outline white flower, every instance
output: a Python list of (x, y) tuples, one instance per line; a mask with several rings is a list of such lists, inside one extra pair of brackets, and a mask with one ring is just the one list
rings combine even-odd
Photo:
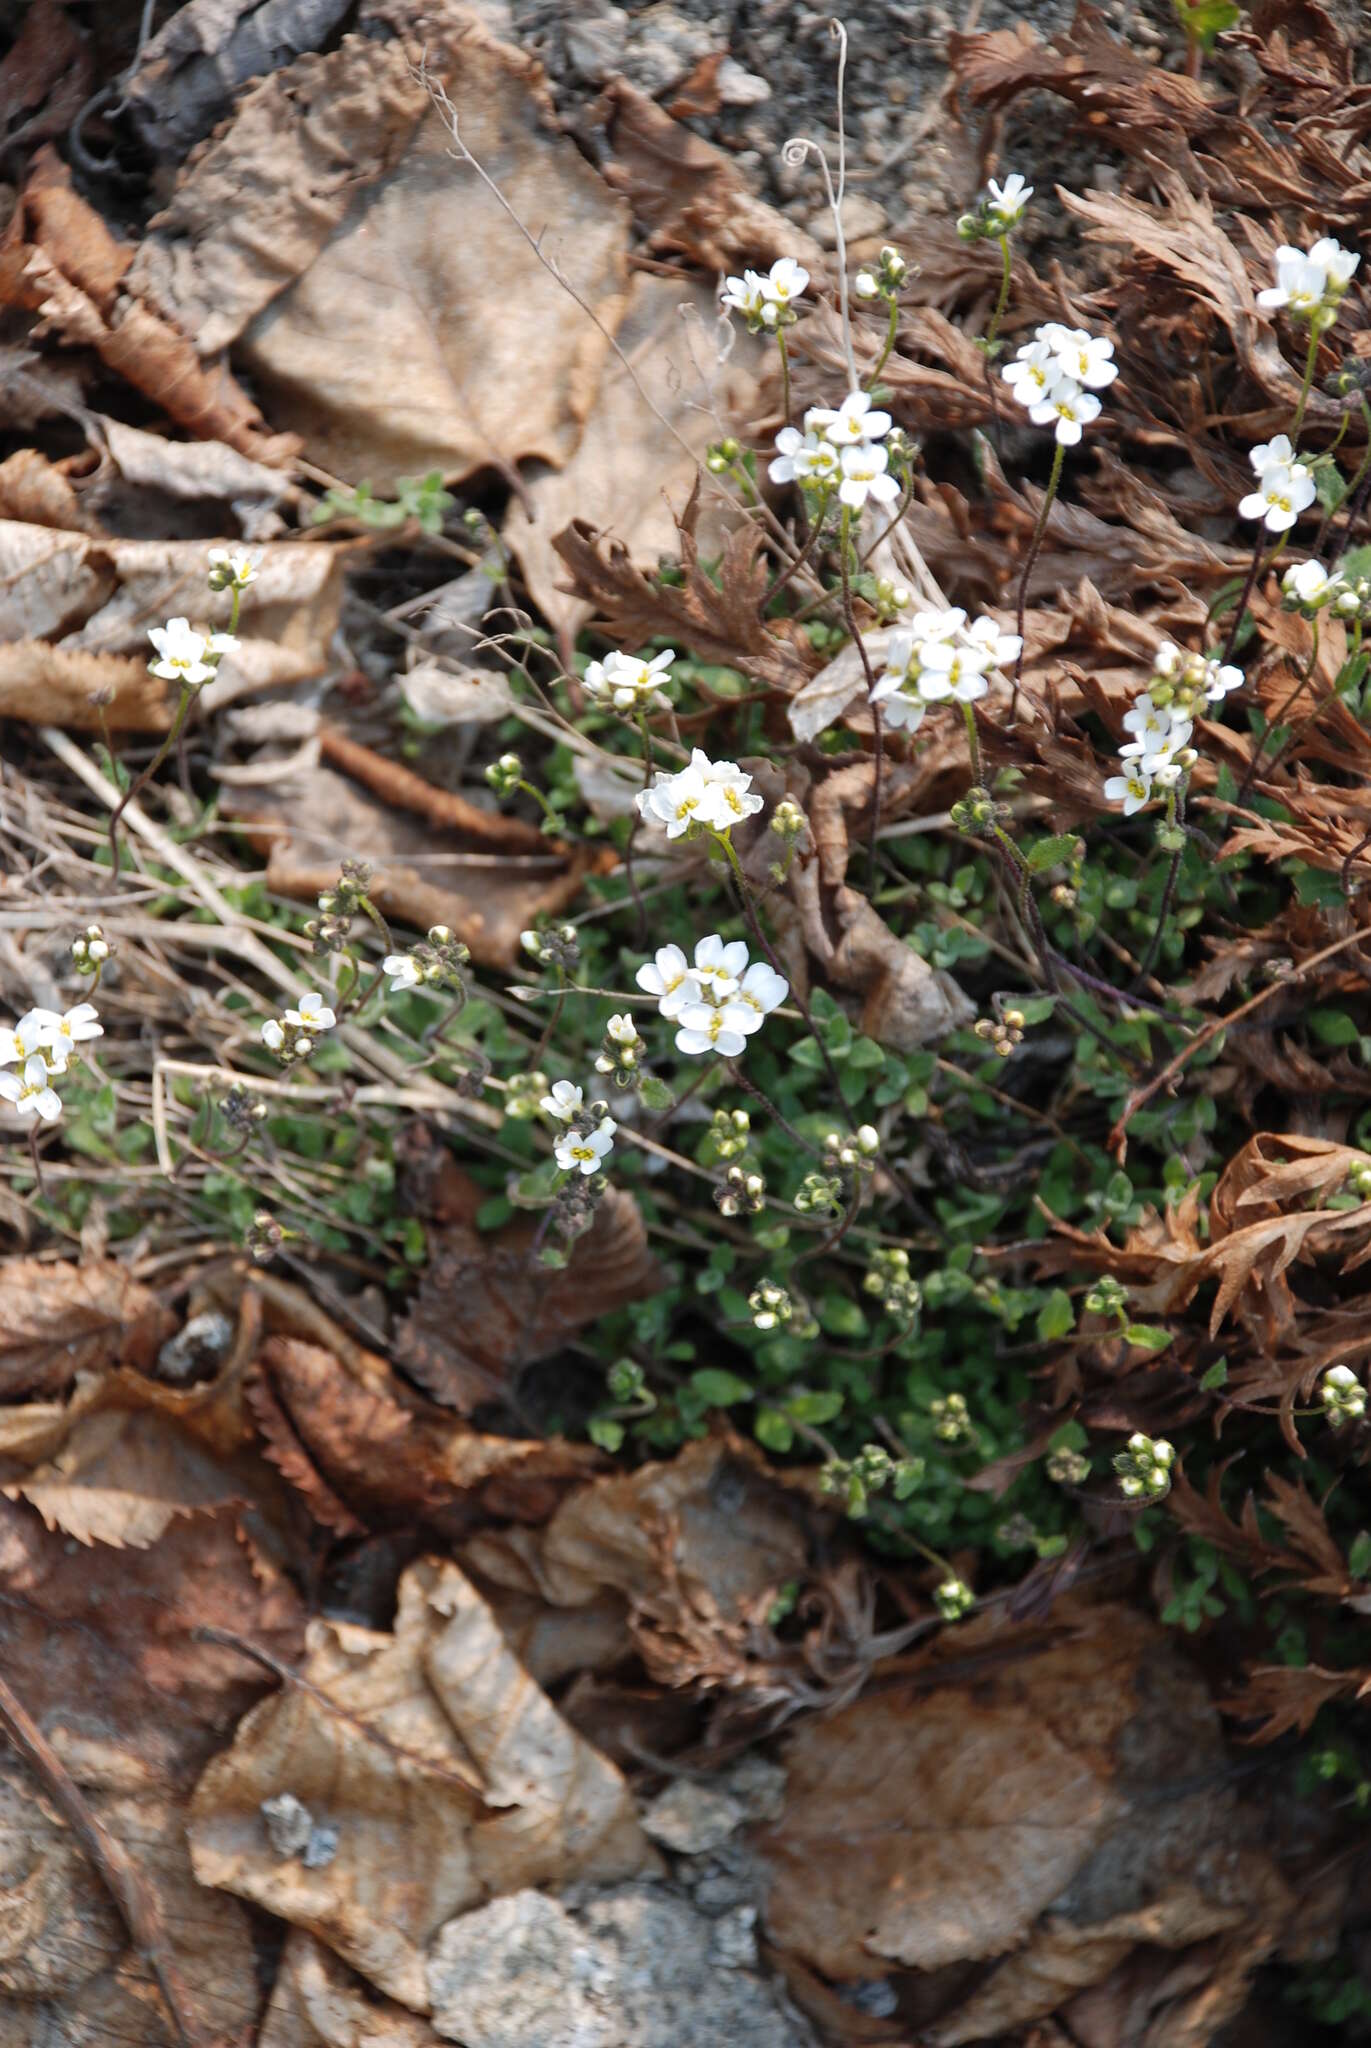
[(821, 428), (829, 441), (839, 446), (854, 446), (882, 439), (889, 431), (892, 423), (890, 413), (872, 408), (871, 396), (857, 389), (848, 394), (838, 409), (810, 408), (806, 415), (806, 429)]
[(1205, 664), (1205, 696), (1210, 704), (1220, 703), (1226, 694), (1241, 687), (1244, 682), (1244, 672), (1233, 664), (1219, 664), (1216, 660)]
[(327, 1006), (322, 995), (316, 992), (306, 994), (299, 999), (298, 1007), (283, 1012), (283, 1022), (297, 1029), (317, 1032), (335, 1025), (337, 1021), (335, 1012)]
[(638, 1030), (630, 1014), (618, 1013), (610, 1016), (606, 1024), (606, 1035), (615, 1043), (623, 1045), (635, 1045), (638, 1039)]
[(1136, 699), (1132, 707), (1124, 716), (1122, 722), (1123, 728), (1134, 735), (1144, 752), (1148, 743), (1164, 740), (1171, 728), (1172, 714), (1168, 708), (1156, 706), (1149, 694), (1144, 693)]
[(735, 1019), (731, 1019), (728, 1007), (716, 1008), (704, 1003), (697, 1003), (686, 1007), (682, 1012), (675, 1042), (678, 1049), (687, 1054), (700, 1054), (716, 1052), (725, 1057), (735, 1057), (745, 1049), (746, 1034)]
[(1318, 310), (1323, 304), (1329, 283), (1328, 271), (1298, 250), (1284, 247), (1277, 251), (1276, 266), (1277, 284), (1257, 293), (1257, 304), (1273, 309), (1288, 307), (1293, 314), (1306, 316)]
[(206, 637), (193, 630), (185, 617), (170, 619), (166, 626), (149, 629), (148, 636), (160, 658), (148, 665), (152, 674), (191, 686), (201, 684), (213, 678), (214, 668), (203, 660), (209, 645)]
[(1070, 446), (1080, 443), (1084, 427), (1094, 421), (1101, 412), (1101, 401), (1070, 378), (1062, 377), (1041, 401), (1031, 406), (1029, 416), (1033, 423), (1039, 425), (1055, 423), (1055, 438), (1061, 445)]
[(103, 1028), (98, 1022), (98, 1012), (94, 1004), (83, 1002), (69, 1009), (59, 1018), (55, 1019), (47, 1043), (52, 1051), (62, 1056), (63, 1068), (67, 1054), (74, 1051), (77, 1045), (103, 1035)]
[(959, 701), (969, 703), (986, 696), (989, 686), (984, 673), (989, 656), (979, 648), (962, 642), (940, 640), (927, 643), (919, 649), (921, 667), (918, 679), (919, 692), (927, 701), (939, 701), (950, 695)]
[(695, 948), (693, 974), (703, 996), (713, 1001), (720, 1001), (735, 990), (748, 965), (748, 951), (744, 941), (724, 942), (719, 934), (710, 934), (698, 941)]
[(1256, 445), (1250, 452), (1249, 461), (1255, 475), (1260, 479), (1271, 469), (1292, 466), (1295, 461), (1295, 451), (1288, 435), (1280, 434), (1269, 443)]
[(1308, 252), (1308, 260), (1326, 270), (1331, 286), (1340, 294), (1346, 290), (1360, 263), (1360, 254), (1347, 250), (1332, 236), (1317, 239)]
[(803, 294), (809, 282), (809, 273), (795, 258), (784, 257), (774, 262), (768, 275), (759, 280), (764, 300), (784, 307)]
[(61, 1100), (50, 1084), (49, 1067), (40, 1054), (34, 1054), (25, 1061), (21, 1075), (0, 1071), (0, 1098), (8, 1101), (20, 1116), (36, 1115), (44, 1122), (54, 1122), (61, 1114)]
[[(25, 1062), (33, 1055), (54, 1047), (57, 1034), (63, 1021), (56, 1012), (43, 1008), (33, 1008), (20, 1017), (13, 1029), (0, 1030), (0, 1067)], [(54, 1063), (54, 1071), (65, 1071), (65, 1060), (60, 1053)]]
[(892, 729), (914, 731), (922, 722), (928, 708), (921, 698), (907, 694), (899, 688), (901, 679), (887, 675), (879, 679), (870, 693), (869, 702), (883, 705), (884, 723)]
[(993, 224), (1005, 230), (1016, 223), (1024, 213), (1028, 199), (1033, 195), (1034, 188), (1026, 183), (1022, 175), (1016, 172), (1008, 175), (1002, 183), (994, 179), (988, 180), (989, 201), (986, 210), (988, 219)]
[(877, 296), (879, 292), (878, 280), (870, 271), (859, 270), (854, 277), (854, 291), (857, 296), (864, 299), (871, 299)]
[(1104, 797), (1111, 802), (1121, 802), (1125, 816), (1130, 816), (1145, 806), (1151, 798), (1151, 780), (1145, 771), (1137, 766), (1131, 766), (1126, 774), (1109, 778), (1104, 785)]
[(209, 550), (208, 557), (212, 586), (223, 589), (232, 588), (243, 590), (256, 579), (262, 557), (260, 552), (244, 548), (229, 548), (217, 547)]
[(1126, 765), (1125, 774), (1136, 773), (1165, 787), (1172, 787), (1179, 779), (1181, 770), (1193, 760), (1193, 752), (1188, 745), (1192, 728), (1189, 719), (1176, 722), (1165, 737), (1149, 742), (1136, 742), (1119, 750)]
[(704, 771), (711, 765), (700, 749), (694, 749), (690, 765), (675, 774), (658, 771), (652, 788), (639, 793), (635, 800), (638, 810), (645, 821), (663, 826), (669, 839), (678, 838), (685, 833), (705, 803), (707, 791)]
[(580, 1086), (564, 1080), (553, 1083), (550, 1093), (540, 1098), (539, 1106), (548, 1114), (560, 1121), (569, 1124), (581, 1113), (583, 1102), (583, 1091)]
[(766, 301), (766, 281), (756, 271), (746, 270), (742, 277), (728, 276), (719, 299), (724, 309), (740, 311), (749, 319), (761, 319)]
[(1023, 641), (1019, 635), (1003, 632), (991, 617), (983, 614), (965, 629), (965, 638), (972, 648), (985, 655), (987, 666), (1000, 667), (1016, 660), (1022, 649)]
[(1185, 656), (1175, 643), (1165, 640), (1159, 644), (1153, 658), (1154, 672), (1166, 681), (1178, 675), (1184, 664)]
[(718, 831), (724, 831), (763, 808), (764, 798), (751, 789), (751, 776), (730, 761), (711, 763), (700, 753), (706, 787), (706, 798), (700, 814), (703, 821)]
[(827, 481), (837, 474), (839, 469), (839, 450), (813, 432), (800, 433), (798, 429), (788, 426), (781, 429), (775, 440), (777, 455), (768, 466), (769, 477), (774, 483), (781, 484), (792, 481)]
[(268, 1048), (274, 1052), (279, 1052), (284, 1048), (285, 1036), (281, 1022), (276, 1019), (267, 1019), (260, 1027), (261, 1038)]
[(1118, 375), (1117, 365), (1112, 361), (1113, 345), (1108, 338), (1091, 336), (1087, 330), (1068, 328), (1058, 323), (1048, 323), (1038, 330), (1039, 335), (1048, 345), (1063, 376), (1088, 389), (1100, 390), (1107, 387)]
[(1291, 467), (1279, 466), (1268, 469), (1261, 478), (1257, 490), (1241, 498), (1237, 511), (1242, 518), (1262, 520), (1267, 531), (1275, 533), (1287, 531), (1294, 526), (1300, 513), (1313, 503), (1316, 495), (1315, 485), (1302, 463)]
[(590, 661), (582, 679), (587, 692), (594, 697), (607, 696), (616, 710), (628, 712), (647, 707), (662, 708), (670, 702), (659, 689), (660, 683), (668, 678), (670, 665), (675, 659), (674, 649), (668, 649), (653, 657), (651, 661), (613, 651), (602, 661)]
[(422, 986), (423, 978), (418, 964), (411, 955), (387, 955), (383, 962), (383, 971), (392, 977), (390, 984), (390, 994)]
[(676, 1018), (686, 1005), (699, 999), (700, 987), (692, 975), (684, 952), (673, 943), (656, 951), (653, 961), (639, 965), (635, 978), (639, 987), (657, 999), (659, 1013), (666, 1019)]
[(870, 495), (879, 504), (887, 504), (899, 497), (899, 484), (887, 473), (888, 453), (884, 446), (875, 443), (862, 445), (845, 445), (842, 454), (843, 481), (838, 492), (841, 503), (860, 511)]
[(1015, 360), (1002, 368), (1001, 375), (1020, 404), (1027, 407), (1045, 398), (1063, 377), (1053, 349), (1046, 340), (1039, 338), (1017, 349)]
[(748, 1034), (760, 1028), (766, 1016), (784, 1002), (789, 992), (789, 983), (766, 962), (758, 962), (748, 966), (736, 991), (729, 996), (724, 1006), (728, 1023)]
[(1316, 609), (1330, 602), (1346, 585), (1341, 571), (1335, 570), (1331, 576), (1317, 559), (1310, 559), (1287, 568), (1282, 578), (1282, 589), (1285, 594), (1301, 605)]
[(617, 1126), (613, 1119), (605, 1116), (594, 1130), (582, 1133), (569, 1132), (554, 1145), (554, 1156), (558, 1165), (568, 1171), (578, 1170), (588, 1176), (598, 1171), (613, 1149), (613, 1139)]

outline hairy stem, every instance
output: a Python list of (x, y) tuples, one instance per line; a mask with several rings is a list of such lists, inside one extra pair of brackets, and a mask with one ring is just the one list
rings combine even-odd
[(1023, 644), (1028, 586), (1042, 543), (1050, 510), (1059, 486), (1065, 458), (1065, 444), (1058, 441), (1055, 446), (1049, 481), (1034, 528), (1020, 581), (1017, 602), (1017, 630), (1021, 643), (1016, 660), (1010, 711), (1011, 724), (1016, 718), (1025, 651)]

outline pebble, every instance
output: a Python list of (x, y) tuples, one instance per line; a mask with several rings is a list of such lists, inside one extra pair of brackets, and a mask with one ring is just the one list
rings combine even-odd
[[(851, 242), (879, 234), (887, 224), (887, 212), (878, 202), (866, 195), (849, 193), (843, 200), (841, 212), (844, 235)], [(806, 223), (809, 230), (823, 247), (831, 249), (836, 246), (835, 224), (829, 209), (825, 207), (812, 215)]]

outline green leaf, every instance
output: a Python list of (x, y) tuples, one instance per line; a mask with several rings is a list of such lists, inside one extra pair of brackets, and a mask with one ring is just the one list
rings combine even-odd
[(601, 1449), (611, 1454), (617, 1452), (622, 1446), (625, 1434), (623, 1425), (611, 1417), (592, 1417), (586, 1427), (591, 1442)]
[(1306, 1013), (1306, 1019), (1315, 1036), (1321, 1043), (1335, 1048), (1358, 1044), (1360, 1034), (1352, 1018), (1342, 1010), (1324, 1009), (1312, 1009)]
[(1018, 1008), (1023, 1016), (1026, 1026), (1033, 1026), (1045, 1022), (1052, 1014), (1057, 1000), (1053, 995), (1020, 998), (1013, 1006)]
[(1348, 1568), (1350, 1576), (1360, 1579), (1371, 1577), (1371, 1532), (1362, 1529), (1354, 1538), (1348, 1553)]
[(835, 1292), (826, 1293), (817, 1306), (818, 1318), (827, 1335), (845, 1338), (857, 1338), (865, 1335), (868, 1327), (866, 1318), (857, 1302)]
[(1036, 842), (1028, 851), (1028, 866), (1031, 873), (1040, 873), (1055, 865), (1073, 860), (1075, 856), (1078, 838), (1076, 833), (1053, 836)]
[(754, 1424), (754, 1434), (759, 1442), (768, 1450), (778, 1453), (788, 1452), (794, 1445), (794, 1429), (785, 1415), (775, 1408), (763, 1408), (758, 1412)]
[(1035, 1326), (1038, 1338), (1045, 1342), (1065, 1336), (1075, 1328), (1075, 1312), (1070, 1297), (1064, 1289), (1053, 1289), (1037, 1316)]
[(643, 1075), (639, 1083), (639, 1096), (644, 1106), (650, 1110), (659, 1112), (669, 1110), (674, 1104), (673, 1092), (660, 1078), (650, 1075)]
[(1228, 1377), (1227, 1357), (1221, 1357), (1203, 1375), (1200, 1382), (1201, 1390), (1213, 1391), (1225, 1385)]
[(1173, 1341), (1172, 1335), (1168, 1330), (1155, 1326), (1129, 1323), (1124, 1332), (1125, 1338), (1130, 1344), (1158, 1352), (1168, 1347)]
[(836, 1418), (843, 1410), (843, 1395), (835, 1391), (812, 1391), (797, 1394), (784, 1401), (784, 1412), (792, 1421), (812, 1426), (820, 1426)]
[(714, 1407), (727, 1407), (751, 1398), (754, 1390), (749, 1384), (726, 1370), (706, 1367), (691, 1374), (690, 1385), (697, 1396), (708, 1405)]
[(1213, 48), (1218, 35), (1233, 28), (1241, 20), (1241, 8), (1232, 0), (1198, 0), (1198, 4), (1187, 5), (1184, 0), (1174, 0), (1179, 21), (1187, 37), (1207, 51)]
[(1048, 1451), (1068, 1450), (1082, 1451), (1088, 1448), (1089, 1442), (1088, 1434), (1082, 1425), (1074, 1421), (1069, 1421), (1056, 1430), (1049, 1440)]
[(541, 1162), (528, 1172), (518, 1177), (510, 1187), (510, 1199), (519, 1207), (541, 1207), (547, 1204), (563, 1177), (562, 1170), (552, 1158)]

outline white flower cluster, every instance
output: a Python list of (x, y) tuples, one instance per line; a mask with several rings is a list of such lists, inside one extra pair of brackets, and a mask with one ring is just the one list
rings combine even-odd
[(563, 1080), (553, 1083), (550, 1092), (539, 1099), (539, 1107), (558, 1122), (569, 1127), (554, 1145), (554, 1158), (565, 1172), (579, 1171), (587, 1177), (599, 1171), (612, 1151), (617, 1122), (603, 1113), (603, 1103), (585, 1108), (583, 1089), (577, 1084)]
[(317, 991), (301, 995), (297, 1006), (285, 1010), (280, 1017), (264, 1021), (260, 1028), (260, 1036), (268, 1049), (289, 1060), (305, 1059), (314, 1050), (314, 1038), (337, 1023), (336, 1013)]
[(1359, 255), (1342, 247), (1333, 237), (1321, 237), (1306, 251), (1284, 244), (1275, 251), (1276, 284), (1257, 293), (1257, 304), (1270, 309), (1288, 308), (1293, 317), (1319, 321), (1321, 325), (1330, 325), (1360, 263)]
[(1111, 341), (1052, 321), (1037, 328), (1033, 341), (1019, 348), (1014, 359), (1000, 374), (1035, 425), (1053, 425), (1057, 442), (1065, 447), (1080, 443), (1084, 427), (1100, 416), (1101, 402), (1095, 393), (1111, 384), (1118, 374)]
[(1250, 451), (1249, 460), (1257, 480), (1257, 487), (1239, 501), (1238, 512), (1243, 519), (1260, 519), (1268, 531), (1275, 533), (1288, 531), (1316, 498), (1316, 486), (1309, 467), (1297, 459), (1290, 438), (1282, 433), (1266, 444), (1259, 444)]
[(1023, 645), (1019, 635), (1004, 633), (987, 614), (970, 623), (961, 607), (919, 613), (889, 638), (884, 671), (870, 692), (870, 702), (883, 705), (886, 722), (894, 729), (917, 729), (930, 705), (950, 699), (969, 704), (988, 694), (988, 673), (1016, 659)]
[(1369, 594), (1365, 578), (1350, 582), (1342, 569), (1328, 571), (1318, 560), (1311, 558), (1287, 568), (1282, 577), (1282, 591), (1286, 607), (1309, 616), (1328, 609), (1337, 617), (1352, 618), (1361, 615)]
[(1174, 789), (1198, 756), (1190, 744), (1194, 719), (1201, 707), (1216, 705), (1245, 682), (1242, 670), (1162, 641), (1155, 654), (1152, 683), (1124, 716), (1123, 726), (1133, 737), (1119, 749), (1124, 772), (1105, 781), (1105, 799), (1122, 804), (1124, 815), (1129, 817), (1150, 802), (1154, 788)]
[(209, 550), (208, 555), (210, 588), (217, 591), (228, 590), (242, 591), (257, 578), (262, 557), (260, 552), (242, 548), (215, 547)]
[(236, 649), (237, 641), (233, 635), (221, 632), (204, 635), (192, 629), (185, 616), (169, 619), (165, 627), (150, 628), (148, 634), (158, 658), (148, 664), (151, 673), (164, 679), (179, 681), (185, 689), (200, 687), (215, 675), (218, 659)]
[(60, 1014), (47, 1008), (32, 1008), (11, 1028), (0, 1029), (0, 1070), (18, 1067), (18, 1072), (0, 1071), (0, 1097), (21, 1117), (37, 1116), (42, 1122), (53, 1122), (61, 1115), (61, 1102), (51, 1080), (63, 1074), (80, 1044), (104, 1034), (95, 1005), (85, 1001)]
[(670, 664), (675, 660), (674, 649), (666, 649), (648, 661), (613, 650), (602, 661), (591, 660), (582, 679), (587, 694), (595, 699), (608, 701), (615, 710), (626, 713), (669, 708), (669, 701), (660, 688), (662, 682), (669, 679)]
[(970, 242), (1007, 236), (1018, 225), (1035, 190), (1016, 172), (1007, 175), (1002, 183), (993, 178), (988, 180), (987, 191), (979, 198), (975, 210), (961, 216), (957, 223), (957, 233), (962, 240)]
[(889, 450), (884, 444), (892, 424), (890, 413), (873, 406), (870, 395), (857, 389), (846, 396), (838, 408), (812, 407), (806, 411), (803, 431), (786, 425), (776, 436), (777, 455), (769, 464), (769, 477), (778, 484), (794, 481), (813, 487), (829, 488), (837, 479), (839, 501), (859, 512), (870, 498), (879, 504), (888, 504), (899, 496), (899, 484), (889, 473)]
[(672, 775), (658, 770), (652, 788), (639, 793), (634, 802), (645, 822), (662, 826), (671, 840), (680, 837), (695, 823), (721, 833), (763, 808), (763, 798), (751, 789), (751, 776), (730, 761), (711, 762), (705, 752), (694, 748), (689, 765)]
[(809, 283), (809, 273), (796, 259), (786, 257), (777, 260), (766, 275), (747, 269), (741, 277), (729, 275), (719, 297), (725, 310), (742, 312), (752, 328), (773, 329), (786, 323), (787, 316), (793, 317), (794, 302), (802, 296)]
[(680, 1051), (693, 1055), (714, 1052), (729, 1058), (743, 1053), (746, 1040), (787, 997), (790, 984), (766, 962), (751, 962), (744, 941), (724, 942), (721, 936), (713, 933), (696, 942), (693, 965), (675, 944), (658, 949), (652, 961), (641, 964), (635, 976), (639, 987), (656, 999), (660, 1015), (677, 1024), (676, 1045)]

